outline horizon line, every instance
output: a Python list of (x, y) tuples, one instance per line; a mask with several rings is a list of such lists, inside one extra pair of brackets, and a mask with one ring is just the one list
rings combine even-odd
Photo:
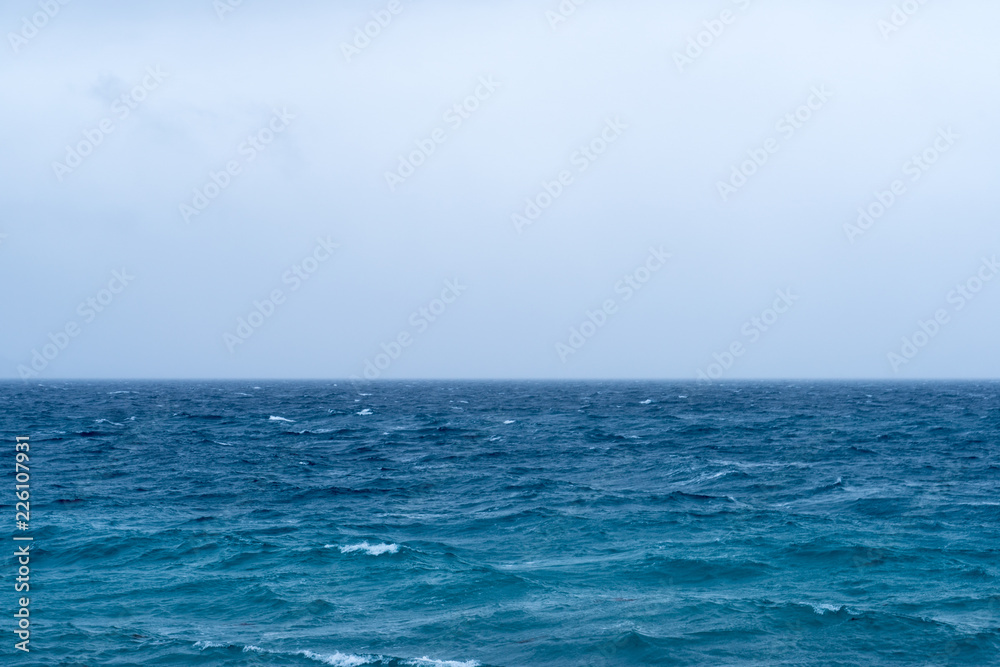
[(568, 378), (539, 378), (527, 377), (513, 378), (491, 377), (469, 378), (347, 378), (247, 378), (225, 377), (207, 378), (191, 377), (187, 378), (179, 377), (88, 378), (80, 377), (34, 379), (0, 378), (0, 383), (16, 384), (43, 384), (47, 382), (303, 382), (312, 382), (358, 384), (398, 383), (411, 382), (424, 383), (439, 382), (512, 382), (579, 383), (608, 382), (640, 382), (702, 384), (706, 385), (734, 383), (784, 383), (793, 382), (848, 383), (866, 382), (875, 383), (917, 383), (936, 382), (947, 383), (970, 382), (1000, 382), (1000, 377), (968, 378), (925, 377), (907, 378), (839, 378), (817, 377), (789, 378), (725, 378), (706, 380), (698, 378), (636, 378), (620, 377)]

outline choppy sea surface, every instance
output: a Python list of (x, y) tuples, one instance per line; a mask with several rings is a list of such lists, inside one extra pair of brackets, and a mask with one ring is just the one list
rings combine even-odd
[(339, 382), (76, 383), (0, 384), (3, 478), (0, 509), (8, 546), (14, 531), (14, 436), (31, 437), (32, 632), (30, 656), (14, 650), (15, 561), (4, 548), (0, 663), (44, 665), (291, 665), (473, 667), (640, 665), (1000, 665), (1000, 383), (413, 383), (355, 384)]

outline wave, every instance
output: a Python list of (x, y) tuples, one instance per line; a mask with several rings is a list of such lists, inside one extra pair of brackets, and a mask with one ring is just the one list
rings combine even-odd
[(734, 476), (738, 478), (747, 479), (752, 478), (749, 474), (740, 470), (724, 470), (713, 473), (705, 473), (696, 478), (688, 480), (678, 483), (679, 486), (688, 486), (694, 484), (699, 484), (730, 476)]
[(836, 489), (843, 489), (844, 485), (842, 477), (837, 477), (836, 481), (823, 485), (816, 489), (811, 492), (816, 493), (826, 491), (830, 491)]
[(390, 666), (395, 665), (411, 667), (478, 667), (480, 663), (474, 660), (466, 661), (438, 660), (427, 657), (407, 659), (394, 658), (378, 655), (363, 655), (345, 654), (338, 652), (331, 655), (323, 655), (308, 650), (295, 652), (297, 654), (324, 664), (339, 667), (362, 667), (366, 665), (385, 665)]
[[(366, 540), (358, 544), (352, 545), (339, 546), (341, 553), (352, 553), (358, 551), (363, 551), (369, 555), (378, 556), (386, 553), (395, 554), (400, 550), (398, 544), (388, 544), (382, 543), (374, 545), (369, 544)], [(326, 548), (332, 548), (338, 545), (325, 545)]]
[(308, 650), (284, 651), (267, 649), (253, 644), (244, 645), (207, 641), (197, 641), (193, 647), (203, 650), (216, 649), (240, 649), (244, 653), (255, 653), (260, 655), (291, 656), (301, 656), (325, 665), (336, 667), (359, 667), (379, 665), (390, 667), (479, 667), (480, 663), (474, 660), (462, 661), (433, 659), (426, 656), (419, 658), (402, 658), (373, 654), (353, 654), (336, 651), (330, 655)]
[[(298, 654), (327, 665), (333, 665), (337, 667), (359, 667), (372, 664), (376, 661), (375, 656), (363, 656), (348, 654), (344, 654), (337, 652), (331, 655), (323, 655), (307, 650), (298, 652)], [(383, 662), (379, 656), (378, 662)]]
[(278, 416), (270, 416), (268, 421), (277, 421), (294, 423), (294, 420), (293, 420)]
[(826, 614), (856, 614), (843, 605), (835, 605), (823, 603), (803, 603), (793, 602), (792, 604), (809, 607), (816, 614), (822, 616)]
[(723, 501), (729, 503), (735, 500), (729, 495), (724, 496), (694, 493), (675, 490), (665, 494), (657, 493), (649, 494), (646, 498), (653, 503), (678, 502), (704, 503), (707, 501)]

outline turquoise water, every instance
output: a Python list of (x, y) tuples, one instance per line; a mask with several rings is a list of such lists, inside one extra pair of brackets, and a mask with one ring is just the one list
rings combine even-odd
[[(15, 653), (12, 632), (0, 647), (0, 663), (46, 665), (483, 665), (1000, 665), (1000, 459), (1000, 384), (915, 384), (391, 383), (64, 383), (1, 385), (5, 458), (13, 471), (13, 436), (32, 437), (32, 653)], [(14, 500), (9, 489), (0, 499), (12, 525)], [(1, 603), (13, 610), (17, 595), (7, 586)], [(12, 583), (15, 560), (6, 558), (3, 577)]]

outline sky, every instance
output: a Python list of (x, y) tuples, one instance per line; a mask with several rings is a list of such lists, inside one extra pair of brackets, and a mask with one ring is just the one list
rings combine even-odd
[(0, 378), (40, 381), (68, 378), (180, 378), (899, 379), (1000, 377), (1000, 285), (997, 166), (1000, 157), (1000, 43), (995, 36), (1000, 6), (985, 0), (938, 2), (743, 0), (679, 3), (591, 0), (289, 2), (186, 0), (156, 3), (9, 0), (0, 10), (0, 79), (3, 83), (0, 218)]

